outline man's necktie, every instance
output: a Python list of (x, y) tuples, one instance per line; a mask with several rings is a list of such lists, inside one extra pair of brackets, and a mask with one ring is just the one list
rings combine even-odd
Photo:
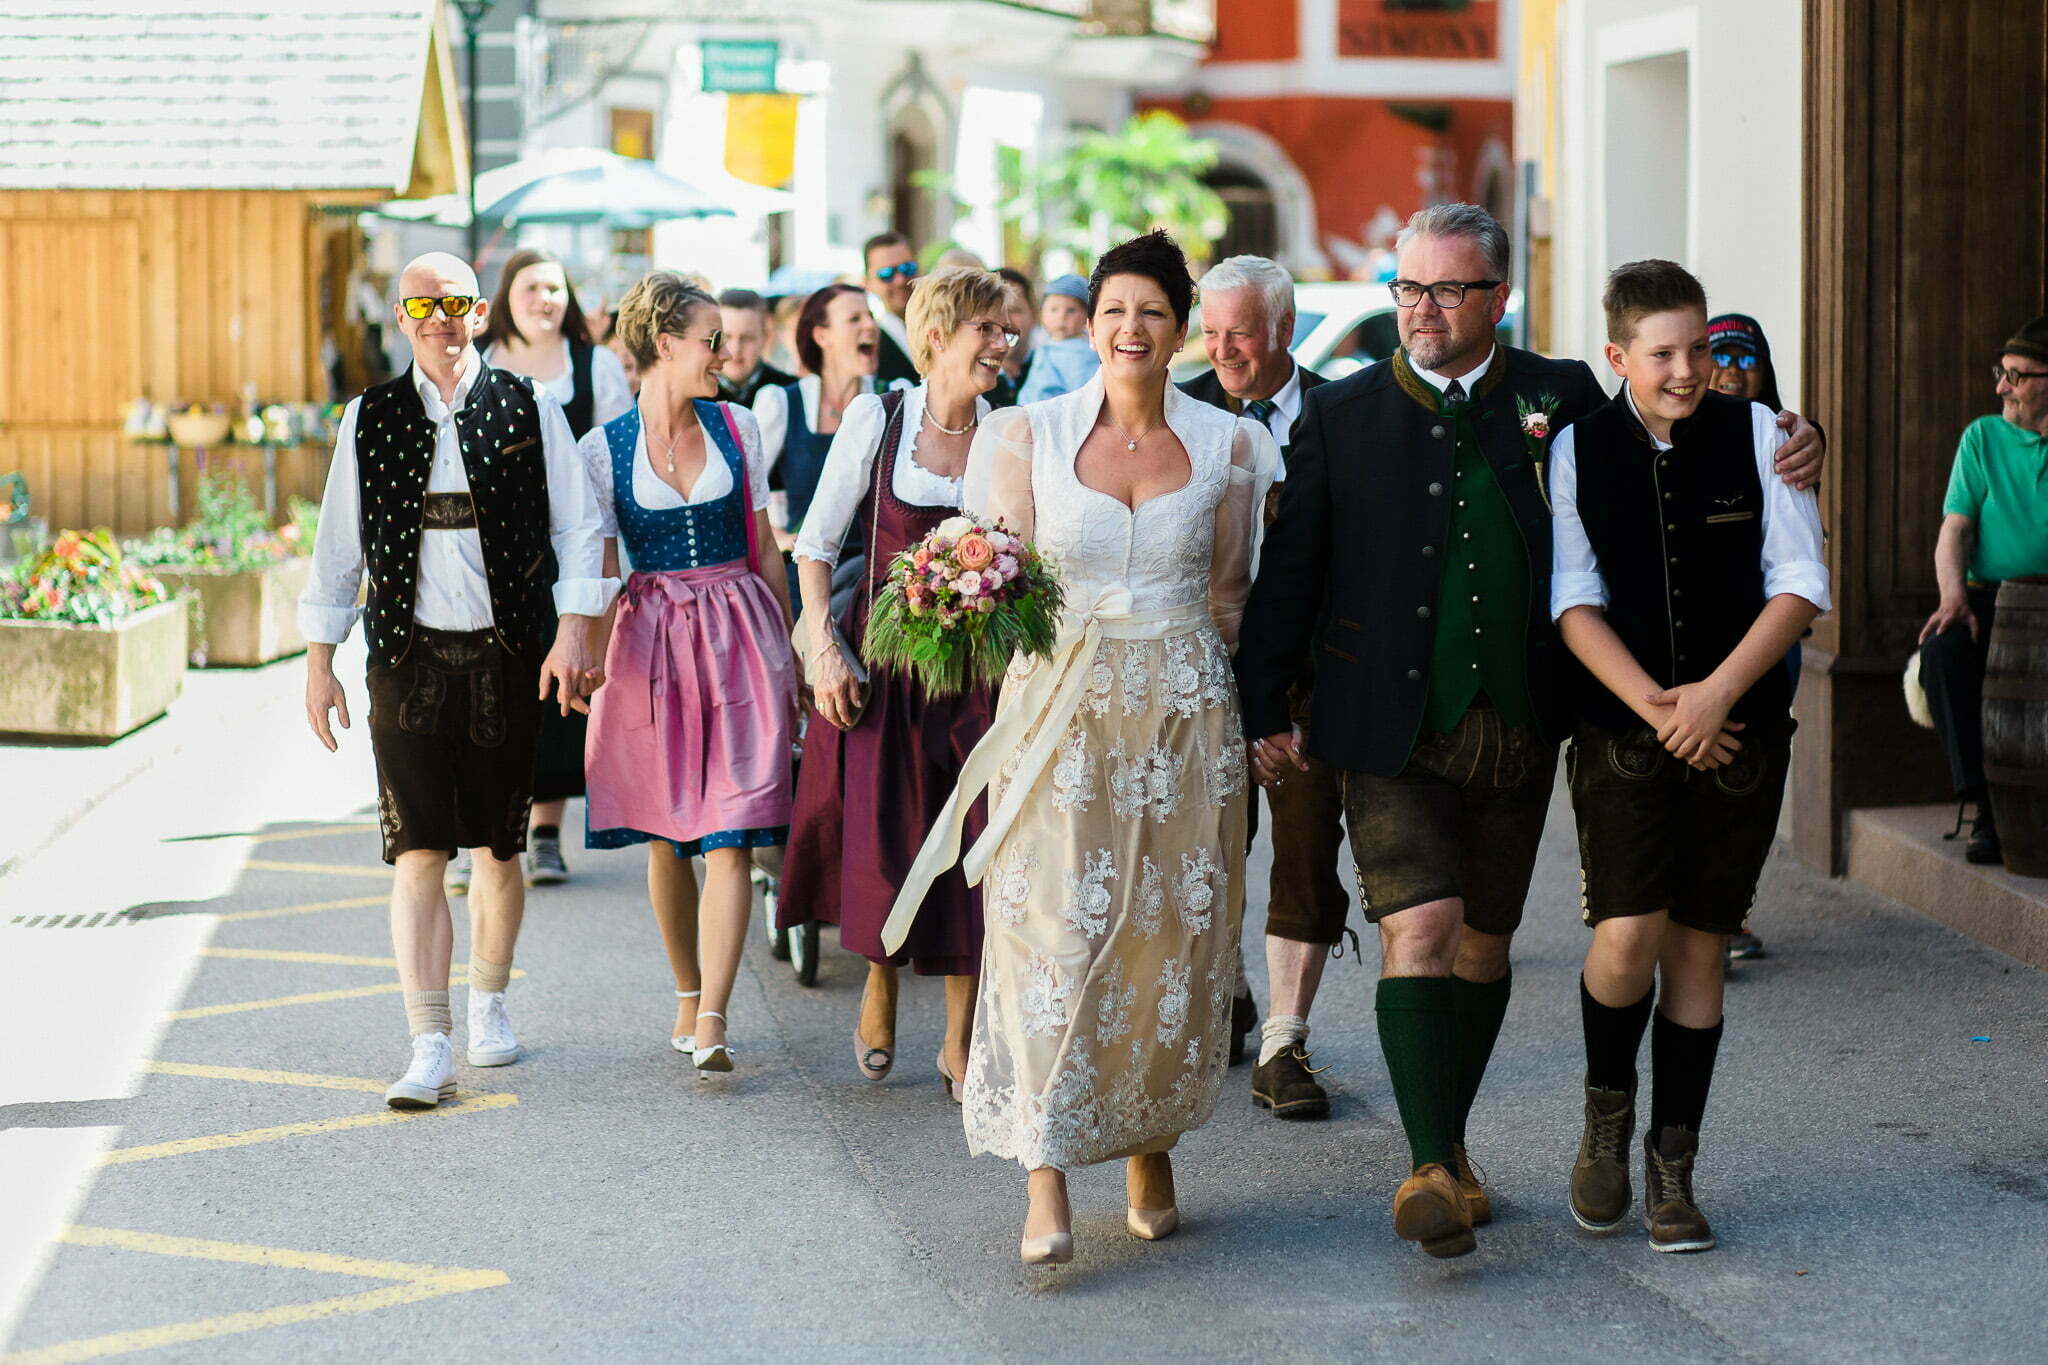
[(1466, 392), (1460, 380), (1452, 379), (1443, 392), (1444, 406), (1451, 406), (1465, 402)]
[(1269, 420), (1276, 407), (1274, 401), (1263, 399), (1249, 401), (1243, 404), (1242, 414), (1264, 425), (1270, 425)]

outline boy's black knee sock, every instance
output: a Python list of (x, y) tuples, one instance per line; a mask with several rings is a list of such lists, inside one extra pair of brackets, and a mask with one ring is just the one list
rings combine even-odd
[(1658, 1011), (1652, 1030), (1653, 1092), (1647, 1138), (1654, 1143), (1667, 1128), (1681, 1128), (1695, 1134), (1699, 1133), (1723, 1029), (1722, 1022), (1702, 1030), (1677, 1025)]
[(1652, 1014), (1654, 986), (1633, 1004), (1619, 1007), (1604, 1005), (1591, 994), (1581, 977), (1582, 1024), (1587, 1055), (1586, 1084), (1601, 1089), (1624, 1092), (1633, 1097), (1637, 1089), (1636, 1061), (1643, 1035)]

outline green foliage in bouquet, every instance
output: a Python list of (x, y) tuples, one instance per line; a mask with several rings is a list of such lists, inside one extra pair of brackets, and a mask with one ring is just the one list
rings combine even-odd
[(175, 567), (255, 568), (310, 553), (313, 528), (304, 511), (318, 506), (296, 497), (291, 500), (295, 521), (275, 531), (252, 489), (233, 471), (213, 471), (200, 475), (197, 494), (197, 516), (182, 529), (161, 528), (147, 539), (129, 543), (128, 558), (141, 565)]
[(1064, 600), (1064, 587), (1036, 550), (1005, 530), (999, 521), (987, 529), (964, 518), (951, 518), (915, 546), (900, 552), (891, 562), (889, 576), (871, 611), (860, 653), (871, 667), (895, 668), (911, 674), (931, 697), (954, 697), (975, 686), (997, 684), (1018, 653), (1051, 657)]
[(64, 530), (44, 554), (17, 562), (0, 581), (0, 619), (44, 620), (82, 625), (109, 625), (140, 610), (171, 600), (172, 594), (159, 579), (125, 561), (109, 529), (101, 528), (90, 531)]

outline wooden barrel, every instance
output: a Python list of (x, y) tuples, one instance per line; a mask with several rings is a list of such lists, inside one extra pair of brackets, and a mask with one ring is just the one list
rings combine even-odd
[(2048, 576), (2007, 579), (1998, 590), (1983, 692), (1984, 767), (2006, 869), (2019, 875), (2048, 878)]

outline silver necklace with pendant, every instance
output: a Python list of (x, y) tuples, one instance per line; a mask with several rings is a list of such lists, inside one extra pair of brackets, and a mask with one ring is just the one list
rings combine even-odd
[(1139, 443), (1143, 438), (1152, 434), (1155, 429), (1147, 429), (1134, 438), (1113, 422), (1109, 423), (1119, 436), (1123, 438), (1128, 452), (1135, 452), (1138, 448)]
[(643, 428), (650, 441), (664, 446), (667, 473), (672, 476), (676, 474), (676, 467), (674, 455), (675, 443), (662, 443), (655, 435), (651, 427), (643, 423)]

